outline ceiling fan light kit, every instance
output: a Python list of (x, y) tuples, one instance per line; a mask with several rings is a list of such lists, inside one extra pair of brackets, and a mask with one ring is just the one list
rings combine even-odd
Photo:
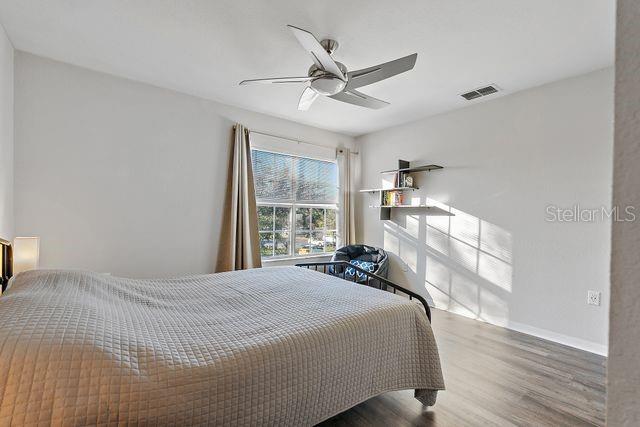
[(314, 62), (308, 70), (307, 76), (243, 80), (239, 85), (258, 84), (306, 83), (310, 84), (303, 90), (298, 105), (298, 110), (306, 111), (320, 95), (329, 97), (336, 100), (367, 108), (376, 109), (383, 108), (390, 103), (375, 98), (358, 91), (356, 89), (388, 78), (410, 70), (414, 67), (417, 57), (417, 53), (368, 68), (349, 72), (345, 65), (336, 61), (331, 56), (337, 49), (339, 45), (337, 41), (330, 39), (319, 41), (312, 33), (294, 26), (287, 25), (302, 46), (311, 56)]

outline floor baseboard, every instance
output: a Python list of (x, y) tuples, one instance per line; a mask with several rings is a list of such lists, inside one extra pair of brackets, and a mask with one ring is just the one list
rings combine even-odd
[(554, 342), (603, 356), (608, 357), (608, 346), (551, 331), (512, 321), (507, 321), (507, 323), (495, 323), (485, 319), (472, 317), (460, 312), (436, 306), (432, 300), (428, 300), (429, 305), (434, 308), (477, 320), (486, 323), (523, 333)]
[(538, 337), (544, 339), (579, 349), (604, 356), (608, 356), (608, 350), (607, 346), (578, 338), (569, 336), (551, 331), (516, 322), (510, 321), (505, 327), (509, 329)]

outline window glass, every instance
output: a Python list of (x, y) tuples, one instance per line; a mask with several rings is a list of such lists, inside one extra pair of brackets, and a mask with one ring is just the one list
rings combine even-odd
[(289, 156), (261, 151), (252, 150), (252, 163), (254, 178), (254, 182), (257, 200), (288, 201), (293, 198), (293, 158)]
[(284, 255), (289, 255), (290, 253), (289, 249), (290, 245), (290, 237), (288, 232), (276, 232), (275, 235), (275, 242), (274, 240), (275, 245), (274, 254), (275, 256)]
[(275, 207), (275, 229), (281, 231), (288, 230), (290, 229), (290, 225), (291, 207)]
[(335, 230), (336, 228), (336, 210), (334, 209), (327, 209), (326, 212), (326, 228), (328, 229)]
[(259, 221), (258, 222), (260, 231), (269, 231), (273, 230), (274, 209), (270, 206), (258, 206), (258, 217)]
[(304, 233), (296, 233), (295, 240), (295, 250), (296, 255), (307, 255), (311, 253), (310, 244), (310, 232)]
[(261, 254), (263, 258), (303, 256), (335, 252), (337, 244), (338, 180), (338, 168), (335, 162), (324, 161), (259, 150), (252, 150), (252, 162), (258, 214)]
[(296, 208), (296, 230), (310, 230), (310, 214), (311, 208)]
[(274, 246), (273, 241), (273, 233), (267, 232), (260, 232), (260, 252), (263, 257), (268, 257), (273, 256), (273, 250)]
[(325, 209), (323, 209), (313, 208), (311, 217), (312, 223), (312, 228), (315, 229), (322, 229), (324, 228), (325, 220)]
[(337, 164), (329, 162), (303, 158), (297, 158), (295, 163), (296, 165), (296, 201), (332, 204), (337, 204), (338, 190), (337, 182), (338, 178), (337, 169)]

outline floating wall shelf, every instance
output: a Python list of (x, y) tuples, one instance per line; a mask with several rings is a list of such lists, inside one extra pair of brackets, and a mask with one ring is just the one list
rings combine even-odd
[[(380, 172), (381, 174), (404, 173), (421, 172), (426, 171), (430, 171), (439, 169), (443, 169), (443, 167), (438, 165), (422, 165), (424, 166), (412, 167), (406, 167), (392, 170), (388, 170)], [(405, 162), (400, 160), (399, 162)], [(408, 165), (409, 162), (406, 162)]]
[(380, 209), (380, 220), (389, 220), (391, 216), (391, 210), (394, 209), (417, 210), (421, 211), (421, 214), (425, 215), (434, 216), (454, 216), (454, 214), (443, 209), (435, 206), (423, 205), (397, 205), (393, 206), (375, 206)]
[(393, 188), (388, 188), (372, 189), (368, 189), (358, 190), (361, 192), (366, 193), (370, 193), (386, 191), (391, 192), (410, 191), (414, 191), (418, 189), (417, 187), (397, 187)]
[(399, 204), (389, 204), (390, 196), (388, 193), (401, 193), (405, 191), (415, 191), (417, 187), (403, 185), (406, 179), (411, 173), (420, 172), (427, 172), (444, 168), (441, 166), (432, 164), (410, 167), (410, 161), (398, 160), (398, 169), (388, 170), (380, 172), (382, 174), (395, 174), (394, 182), (398, 186), (391, 188), (367, 189), (360, 190), (360, 192), (367, 193), (380, 193), (379, 206), (370, 206), (379, 209), (379, 216), (380, 220), (387, 220), (391, 219), (391, 209), (408, 209), (421, 210), (423, 215), (454, 216), (453, 214), (443, 209), (434, 206), (424, 205), (412, 205), (402, 204), (402, 195), (396, 195), (391, 198), (394, 200), (400, 200)]
[(412, 208), (417, 209), (421, 208), (442, 210), (443, 212), (447, 212), (447, 211), (432, 205), (378, 205), (374, 206), (370, 206), (370, 207), (377, 208), (401, 208), (408, 209)]

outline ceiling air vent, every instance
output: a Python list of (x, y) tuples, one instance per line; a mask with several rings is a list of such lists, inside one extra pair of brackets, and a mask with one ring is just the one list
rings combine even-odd
[(464, 93), (460, 95), (467, 100), (472, 100), (484, 96), (490, 95), (498, 92), (498, 88), (494, 85), (490, 85), (485, 87), (480, 88)]
[(477, 91), (472, 91), (462, 94), (461, 96), (468, 100), (470, 100), (481, 97), (483, 95)]

